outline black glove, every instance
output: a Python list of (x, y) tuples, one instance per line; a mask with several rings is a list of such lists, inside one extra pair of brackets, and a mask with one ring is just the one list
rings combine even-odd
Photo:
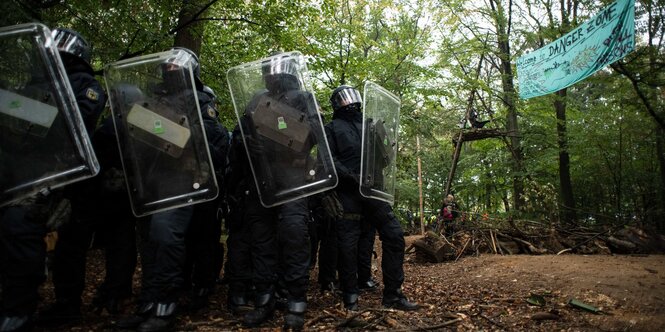
[(344, 213), (344, 209), (335, 191), (332, 191), (325, 193), (321, 199), (321, 204), (323, 207), (326, 215), (330, 218), (336, 220), (342, 218)]

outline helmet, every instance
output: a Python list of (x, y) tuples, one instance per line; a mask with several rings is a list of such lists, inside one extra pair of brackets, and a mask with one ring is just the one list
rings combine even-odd
[(213, 89), (206, 85), (204, 85), (202, 91), (207, 94), (214, 100), (218, 99)]
[(72, 30), (61, 28), (57, 28), (52, 31), (51, 36), (55, 45), (60, 52), (67, 53), (82, 59), (87, 63), (90, 63), (91, 59), (91, 46), (80, 34)]
[(331, 95), (330, 100), (333, 110), (336, 111), (351, 105), (357, 104), (356, 107), (360, 108), (360, 104), (362, 103), (362, 99), (360, 94), (355, 88), (346, 85), (342, 85), (335, 89)]
[(298, 72), (299, 70), (297, 61), (287, 54), (279, 52), (263, 61), (261, 66), (262, 76), (268, 90), (273, 92), (288, 91), (286, 90), (299, 89), (301, 86), (298, 76)]
[(178, 85), (178, 82), (182, 82), (184, 78), (189, 77), (189, 72), (186, 66), (191, 65), (192, 70), (194, 77), (196, 88), (198, 90), (202, 89), (203, 85), (200, 76), (200, 67), (199, 60), (195, 53), (187, 48), (179, 47), (172, 47), (170, 51), (183, 51), (177, 54), (173, 57), (170, 57), (160, 64), (160, 69), (162, 78), (168, 87), (173, 87)]
[(296, 76), (298, 71), (297, 64), (295, 59), (289, 58), (282, 53), (279, 53), (262, 62), (262, 74), (264, 77), (272, 75), (278, 75), (283, 74)]
[(201, 77), (200, 62), (198, 57), (194, 52), (187, 48), (181, 47), (174, 47), (170, 49), (173, 50), (181, 50), (187, 52), (192, 57), (191, 62), (192, 70), (196, 79), (198, 83), (201, 83)]

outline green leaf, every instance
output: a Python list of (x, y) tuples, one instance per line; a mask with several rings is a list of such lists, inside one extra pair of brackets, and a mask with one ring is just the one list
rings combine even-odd
[(570, 306), (581, 309), (591, 312), (595, 314), (599, 314), (603, 311), (595, 307), (582, 302), (576, 299), (570, 299), (568, 303)]
[(536, 294), (531, 294), (529, 298), (527, 300), (526, 299), (527, 303), (538, 306), (544, 306), (546, 303), (546, 301), (544, 297), (540, 295)]

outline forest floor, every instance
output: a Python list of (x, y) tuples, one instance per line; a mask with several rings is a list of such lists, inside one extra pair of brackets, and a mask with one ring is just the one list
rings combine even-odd
[[(403, 288), (408, 297), (423, 307), (417, 312), (401, 312), (381, 308), (381, 291), (361, 294), (360, 312), (348, 312), (342, 309), (339, 297), (330, 293), (320, 293), (315, 281), (310, 287), (308, 311), (306, 317), (306, 331), (322, 330), (457, 331), (665, 331), (665, 255), (576, 255), (544, 256), (516, 255), (507, 256), (483, 254), (478, 257), (463, 257), (456, 261), (435, 264), (418, 262), (414, 254), (407, 254), (405, 264), (406, 279)], [(244, 330), (239, 320), (226, 311), (226, 289), (220, 284), (208, 308), (195, 313), (183, 313), (177, 321), (176, 331), (213, 331)], [(42, 331), (113, 331), (112, 324), (114, 317), (93, 312), (89, 305), (96, 285), (103, 279), (103, 256), (99, 250), (91, 250), (87, 269), (89, 283), (84, 295), (83, 321), (56, 329), (46, 329)], [(258, 331), (280, 330), (283, 321), (281, 312), (277, 312), (273, 320)], [(53, 289), (49, 280), (41, 290), (46, 303), (53, 301)], [(375, 263), (374, 278), (380, 281), (380, 242), (377, 238), (378, 259)], [(140, 272), (136, 272), (135, 283), (138, 291)], [(408, 236), (407, 247), (415, 239), (420, 236)], [(574, 306), (569, 303), (572, 298), (583, 305)], [(312, 273), (311, 280), (316, 281), (316, 268)], [(133, 306), (129, 305), (126, 310), (131, 312)], [(529, 304), (529, 300), (542, 305)], [(589, 305), (586, 310), (579, 307)]]

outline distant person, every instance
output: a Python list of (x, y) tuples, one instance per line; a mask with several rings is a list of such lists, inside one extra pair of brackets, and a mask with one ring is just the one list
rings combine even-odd
[(454, 195), (450, 194), (444, 199), (444, 201), (440, 211), (440, 215), (443, 222), (443, 227), (445, 231), (445, 236), (452, 236), (455, 230), (454, 221), (460, 216), (460, 212), (459, 207), (456, 202)]

